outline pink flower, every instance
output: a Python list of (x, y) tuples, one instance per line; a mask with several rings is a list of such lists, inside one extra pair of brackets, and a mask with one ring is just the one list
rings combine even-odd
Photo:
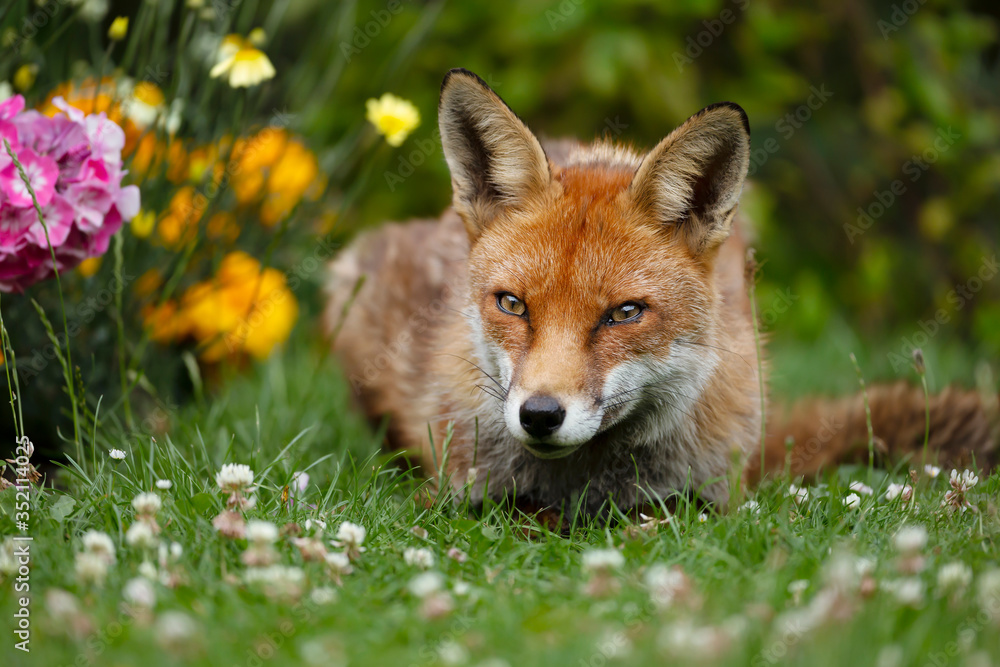
[[(56, 181), (59, 175), (59, 170), (55, 161), (49, 157), (39, 155), (30, 149), (23, 148), (19, 151), (15, 150), (27, 177), (34, 190), (39, 206), (44, 207), (48, 205), (55, 193)], [(0, 191), (8, 197), (11, 204), (16, 207), (33, 207), (33, 200), (16, 166), (12, 160), (8, 160), (7, 166), (0, 170)]]
[(63, 113), (50, 118), (32, 110), (25, 111), (23, 97), (16, 96), (0, 103), (0, 144), (5, 138), (24, 169), (42, 211), (45, 227), (38, 219), (31, 196), (16, 166), (5, 150), (0, 151), (0, 291), (22, 291), (32, 284), (54, 276), (51, 253), (55, 254), (56, 267), (61, 272), (73, 268), (85, 259), (105, 254), (112, 237), (125, 221), (131, 220), (139, 211), (140, 193), (135, 185), (122, 187), (123, 172), (121, 154), (125, 139), (123, 130), (102, 113), (88, 116), (57, 98), (53, 102)]

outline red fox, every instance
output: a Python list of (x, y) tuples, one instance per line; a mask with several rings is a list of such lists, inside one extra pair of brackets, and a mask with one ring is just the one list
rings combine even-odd
[[(748, 484), (759, 479), (763, 400), (746, 273), (746, 247), (737, 206), (748, 169), (751, 133), (746, 113), (736, 103), (717, 103), (695, 114), (644, 155), (608, 142), (542, 144), (506, 104), (475, 74), (458, 68), (444, 77), (439, 108), (440, 136), (453, 184), (453, 207), (440, 220), (391, 225), (362, 235), (331, 264), (325, 324), (360, 403), (374, 420), (387, 416), (389, 445), (417, 452), (426, 471), (442, 471), (456, 489), (469, 483), (473, 499), (513, 497), (528, 507), (557, 508), (573, 502), (591, 512), (610, 499), (620, 508), (636, 508), (679, 491), (724, 508), (729, 498), (732, 465)], [(861, 396), (834, 402), (802, 404), (783, 422), (769, 414), (763, 472), (791, 467), (792, 475), (807, 475), (852, 457), (868, 461), (868, 428)], [(997, 400), (951, 388), (930, 400), (930, 446), (947, 462), (991, 465), (997, 455)], [(883, 454), (897, 459), (924, 447), (925, 404), (923, 391), (900, 384), (868, 391), (871, 421)]]

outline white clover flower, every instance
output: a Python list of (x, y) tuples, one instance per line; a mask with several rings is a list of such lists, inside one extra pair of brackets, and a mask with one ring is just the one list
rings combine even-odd
[(468, 557), (466, 553), (456, 547), (450, 547), (447, 553), (448, 557), (460, 563), (465, 563)]
[(855, 493), (850, 493), (843, 499), (843, 503), (846, 508), (851, 509), (856, 509), (860, 507), (861, 503), (861, 499), (859, 495)]
[(644, 583), (649, 591), (651, 600), (657, 608), (664, 609), (672, 605), (676, 599), (686, 596), (691, 591), (691, 583), (685, 573), (677, 566), (671, 567), (661, 564), (654, 564), (645, 572)]
[(138, 568), (138, 572), (141, 576), (154, 581), (158, 579), (159, 575), (155, 565), (148, 560), (144, 560)]
[(338, 596), (336, 589), (329, 587), (320, 587), (312, 590), (309, 597), (311, 602), (317, 605), (325, 605), (330, 604), (336, 601)]
[(116, 551), (114, 543), (110, 537), (105, 533), (93, 530), (89, 530), (82, 536), (82, 544), (85, 551), (100, 557), (109, 565), (115, 564), (116, 559)]
[(15, 545), (13, 538), (9, 537), (0, 544), (0, 575), (10, 576), (16, 574), (20, 566), (14, 556)]
[(125, 535), (126, 543), (130, 546), (142, 549), (150, 549), (156, 547), (158, 541), (152, 528), (145, 521), (139, 521), (131, 525)]
[(109, 450), (109, 455), (112, 459), (119, 460), (124, 460), (127, 455), (125, 451), (118, 449), (113, 448)]
[(792, 499), (795, 504), (800, 505), (809, 499), (809, 491), (805, 488), (794, 485), (789, 485), (788, 494)]
[(920, 525), (908, 525), (900, 528), (893, 538), (894, 546), (901, 554), (910, 555), (914, 554), (922, 550), (926, 547), (928, 540), (928, 534), (925, 528)]
[(901, 498), (903, 504), (908, 503), (912, 498), (913, 490), (912, 486), (905, 484), (900, 484), (890, 483), (885, 494), (885, 499), (888, 501), (892, 501), (897, 498)]
[(78, 580), (81, 584), (93, 584), (99, 586), (103, 584), (108, 572), (108, 563), (101, 555), (91, 552), (86, 551), (75, 554), (75, 573)]
[(582, 567), (584, 571), (606, 571), (615, 569), (619, 569), (624, 565), (625, 561), (624, 557), (620, 551), (616, 549), (609, 548), (607, 549), (592, 549), (585, 552), (582, 556)]
[(449, 666), (453, 666), (466, 664), (469, 659), (469, 653), (465, 648), (456, 642), (451, 640), (445, 640), (440, 643), (437, 649), (437, 655), (442, 664)]
[(138, 515), (155, 515), (162, 507), (162, 502), (159, 496), (154, 493), (148, 492), (139, 494), (133, 499), (132, 504)]
[(739, 507), (740, 510), (744, 510), (752, 514), (760, 514), (761, 508), (760, 504), (754, 500), (749, 500)]
[(216, 476), (216, 482), (221, 490), (228, 492), (239, 492), (247, 489), (253, 484), (254, 478), (254, 473), (248, 465), (231, 463), (224, 464)]
[(452, 588), (455, 595), (461, 596), (465, 596), (469, 594), (472, 590), (471, 585), (464, 581), (458, 580), (460, 581), (455, 581)]
[(873, 488), (859, 481), (852, 481), (849, 485), (849, 490), (854, 492), (860, 495), (873, 495)]
[(415, 596), (419, 598), (424, 598), (433, 593), (437, 592), (443, 587), (444, 581), (443, 576), (435, 572), (425, 572), (418, 575), (411, 580), (407, 586), (408, 590)]
[(156, 488), (163, 490), (170, 490), (172, 487), (172, 481), (168, 479), (160, 479), (155, 482)]
[(855, 560), (855, 570), (859, 577), (867, 577), (873, 574), (878, 563), (873, 559), (865, 557), (857, 557)]
[(978, 584), (978, 595), (980, 604), (982, 608), (990, 613), (995, 613), (996, 609), (1000, 606), (1000, 569), (993, 569), (984, 573), (979, 577)]
[(123, 590), (123, 597), (127, 603), (140, 607), (151, 608), (155, 605), (156, 599), (155, 589), (147, 578), (139, 577), (128, 581)]
[(79, 602), (75, 596), (65, 590), (53, 588), (48, 588), (45, 593), (45, 607), (50, 617), (60, 623), (67, 623), (80, 618), (81, 612)]
[(301, 595), (305, 574), (302, 569), (294, 566), (276, 565), (272, 565), (264, 567), (252, 567), (247, 569), (244, 575), (245, 581), (249, 584), (258, 584), (266, 596), (273, 599), (281, 599), (296, 598)]
[(809, 580), (803, 579), (795, 580), (789, 583), (787, 587), (788, 592), (794, 596), (800, 596), (808, 588), (810, 584)]
[(923, 604), (925, 593), (925, 588), (923, 583), (918, 577), (907, 577), (907, 578), (886, 582), (882, 586), (891, 593), (901, 605), (914, 607), (918, 607)]
[(320, 532), (325, 531), (327, 527), (327, 522), (317, 519), (307, 519), (305, 522), (304, 527), (307, 532), (311, 531), (315, 529)]
[(950, 475), (950, 482), (952, 486), (956, 491), (965, 492), (969, 491), (978, 484), (979, 478), (971, 471), (966, 469), (961, 473), (953, 469)]
[(250, 542), (258, 546), (268, 546), (274, 543), (278, 537), (278, 528), (273, 523), (259, 520), (248, 520), (246, 528), (246, 539)]
[(253, 583), (259, 582), (274, 583), (301, 583), (304, 579), (304, 572), (299, 568), (294, 566), (276, 565), (260, 568), (251, 568), (247, 569), (244, 576), (246, 581)]
[(407, 547), (404, 551), (404, 561), (407, 565), (419, 567), (423, 569), (428, 569), (434, 565), (435, 559), (433, 552), (430, 549), (421, 547), (422, 548)]
[(961, 562), (953, 562), (944, 565), (938, 570), (937, 581), (938, 589), (943, 592), (957, 591), (961, 591), (965, 589), (971, 584), (973, 577), (972, 569), (967, 565)]
[(335, 575), (348, 574), (352, 573), (352, 568), (350, 560), (348, 556), (341, 552), (327, 552), (324, 557), (325, 562)]
[(924, 470), (927, 475), (932, 478), (937, 478), (941, 472), (941, 468), (927, 463), (924, 467)]
[(859, 582), (858, 561), (852, 554), (837, 549), (823, 565), (823, 578), (828, 588), (839, 593), (856, 590)]
[(351, 547), (360, 547), (364, 542), (366, 535), (366, 529), (361, 525), (353, 523), (349, 521), (344, 521), (338, 528), (336, 537), (344, 546)]
[(179, 611), (166, 611), (157, 618), (154, 630), (154, 634), (159, 644), (165, 648), (176, 651), (182, 650), (188, 647), (197, 634), (199, 625), (189, 616)]

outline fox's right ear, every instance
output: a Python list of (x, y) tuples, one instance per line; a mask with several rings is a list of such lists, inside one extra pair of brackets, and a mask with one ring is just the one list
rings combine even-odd
[(439, 123), (444, 153), (451, 173), (454, 193), (454, 206), (463, 219), (471, 239), (476, 239), (504, 208), (516, 206), (527, 197), (543, 192), (552, 183), (549, 162), (538, 140), (495, 92), (478, 76), (466, 69), (452, 69), (443, 80), (439, 107)]

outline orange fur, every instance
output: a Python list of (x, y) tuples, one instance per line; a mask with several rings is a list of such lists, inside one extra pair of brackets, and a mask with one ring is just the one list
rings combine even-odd
[[(752, 319), (747, 295), (745, 249), (735, 208), (749, 161), (749, 126), (741, 109), (731, 104), (714, 105), (695, 115), (644, 156), (603, 142), (589, 147), (562, 141), (545, 149), (505, 104), (474, 74), (453, 70), (442, 85), (440, 120), (445, 154), (452, 172), (456, 206), (440, 220), (393, 225), (363, 235), (332, 264), (326, 323), (356, 395), (373, 420), (389, 415), (389, 445), (417, 452), (427, 470), (439, 461), (454, 488), (469, 483), (474, 498), (516, 496), (523, 506), (557, 508), (579, 500), (590, 511), (610, 499), (621, 506), (636, 508), (652, 498), (682, 491), (725, 506), (733, 460), (749, 480), (759, 478), (761, 404)], [(768, 472), (784, 469), (786, 436), (793, 438), (792, 473), (806, 475), (839, 461), (857, 459), (868, 435), (858, 397), (800, 405), (769, 434), (765, 452)], [(933, 399), (931, 447), (952, 462), (974, 455), (980, 465), (993, 464), (997, 446), (995, 408), (973, 394), (950, 390)], [(923, 399), (915, 390), (902, 386), (871, 388), (872, 422), (881, 447), (890, 458), (910, 454), (923, 442)], [(823, 431), (824, 418), (833, 419), (834, 428)]]

